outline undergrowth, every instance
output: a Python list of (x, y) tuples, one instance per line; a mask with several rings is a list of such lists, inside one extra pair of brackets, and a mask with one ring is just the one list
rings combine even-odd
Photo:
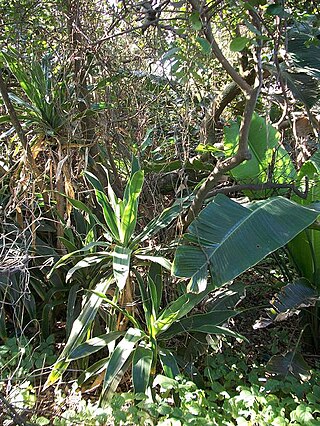
[[(224, 339), (218, 349), (209, 351), (202, 360), (204, 386), (200, 387), (185, 377), (179, 376), (173, 379), (158, 374), (153, 384), (152, 395), (135, 394), (128, 392), (115, 394), (104, 408), (99, 407), (94, 398), (90, 399), (78, 389), (76, 381), (66, 394), (60, 388), (55, 391), (50, 407), (44, 411), (40, 410), (41, 394), (38, 389), (36, 380), (26, 380), (27, 367), (33, 368), (34, 364), (27, 364), (23, 357), (14, 356), (14, 350), (19, 351), (19, 345), (14, 346), (11, 340), (7, 344), (0, 347), (0, 352), (7, 357), (7, 363), (2, 363), (1, 372), (7, 371), (9, 360), (20, 359), (20, 369), (15, 370), (18, 374), (10, 385), (10, 391), (5, 393), (7, 406), (3, 405), (2, 424), (6, 426), (13, 425), (13, 412), (19, 413), (20, 418), (29, 418), (28, 422), (17, 424), (25, 424), (65, 426), (80, 425), (86, 426), (101, 425), (127, 426), (131, 425), (162, 426), (202, 425), (211, 426), (249, 426), (320, 425), (320, 419), (320, 370), (317, 365), (311, 372), (310, 380), (300, 381), (290, 373), (285, 377), (267, 376), (264, 365), (248, 361), (244, 353), (236, 350)], [(51, 357), (52, 343), (45, 342), (33, 352), (33, 359), (44, 362), (44, 353)], [(1, 384), (3, 395), (9, 383), (2, 380)], [(39, 353), (39, 348), (43, 348), (45, 352)], [(24, 378), (19, 374), (24, 372)]]

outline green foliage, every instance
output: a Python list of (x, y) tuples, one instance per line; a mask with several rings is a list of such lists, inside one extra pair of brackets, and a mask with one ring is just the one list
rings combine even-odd
[(10, 378), (14, 382), (29, 375), (32, 371), (36, 370), (40, 371), (53, 363), (56, 359), (54, 344), (54, 338), (51, 334), (47, 339), (36, 346), (35, 345), (34, 341), (22, 336), (18, 338), (14, 337), (8, 338), (4, 344), (0, 346), (0, 387)]
[[(75, 351), (87, 336), (91, 336), (95, 319), (102, 302), (107, 302), (110, 307), (109, 315), (106, 320), (106, 329), (113, 332), (115, 328), (114, 315), (118, 312), (131, 322), (134, 327), (128, 330), (110, 357), (105, 363), (104, 367), (98, 364), (97, 369), (92, 371), (91, 375), (101, 369), (106, 369), (106, 373), (102, 395), (108, 394), (126, 368), (126, 363), (130, 361), (135, 346), (144, 336), (143, 328), (128, 310), (120, 308), (118, 304), (121, 293), (127, 284), (131, 287), (130, 272), (134, 260), (145, 266), (151, 263), (159, 264), (170, 270), (171, 265), (165, 258), (158, 256), (150, 256), (147, 250), (140, 249), (138, 244), (148, 237), (150, 237), (166, 226), (181, 212), (183, 204), (175, 204), (167, 209), (136, 236), (134, 234), (137, 221), (139, 195), (142, 189), (143, 181), (143, 170), (134, 170), (136, 162), (134, 158), (132, 165), (132, 174), (124, 191), (123, 200), (118, 199), (109, 183), (107, 194), (98, 179), (92, 174), (87, 172), (86, 176), (94, 188), (97, 201), (101, 207), (104, 220), (100, 221), (87, 206), (73, 202), (74, 206), (85, 212), (97, 226), (101, 226), (107, 240), (105, 245), (113, 251), (104, 251), (83, 256), (82, 253), (99, 246), (100, 242), (93, 242), (86, 246), (64, 256), (58, 261), (53, 270), (70, 261), (73, 257), (81, 255), (82, 259), (75, 264), (67, 274), (67, 279), (77, 280), (74, 273), (97, 264), (99, 269), (103, 260), (105, 269), (94, 277), (89, 288), (91, 292), (87, 296), (79, 315), (73, 324), (65, 346), (46, 382), (46, 386), (50, 386), (58, 380), (67, 368), (72, 359), (78, 359), (88, 355), (94, 351), (81, 351), (81, 356), (74, 357)], [(117, 287), (113, 298), (105, 297), (106, 292), (115, 280)], [(101, 347), (105, 347), (111, 341), (116, 339), (119, 335), (115, 335), (109, 342), (107, 337)], [(96, 347), (96, 341), (85, 342), (86, 347)], [(149, 333), (151, 337), (155, 335), (149, 320)], [(156, 298), (156, 290), (152, 289), (152, 294)], [(118, 353), (122, 355), (118, 365)], [(159, 306), (160, 300), (154, 302)], [(145, 383), (149, 382), (146, 378)]]
[[(18, 82), (26, 99), (15, 94), (11, 93), (10, 97), (18, 112), (20, 121), (25, 123), (28, 126), (35, 126), (36, 133), (41, 137), (56, 137), (62, 133), (62, 129), (66, 122), (67, 116), (66, 112), (71, 108), (70, 97), (70, 93), (67, 89), (67, 81), (58, 81), (54, 72), (50, 55), (45, 56), (41, 62), (34, 60), (29, 64), (22, 62), (17, 51), (12, 49), (7, 52), (1, 52), (0, 59), (1, 63), (6, 65), (12, 73)], [(6, 117), (10, 122), (10, 116)]]
[[(137, 424), (165, 426), (174, 425), (180, 426), (189, 425), (232, 426), (241, 425), (250, 426), (257, 424), (263, 426), (276, 425), (281, 426), (318, 425), (318, 416), (320, 405), (320, 389), (317, 383), (319, 372), (314, 372), (311, 380), (302, 384), (291, 376), (284, 380), (268, 379), (263, 385), (259, 379), (264, 371), (259, 367), (255, 367), (249, 373), (247, 363), (242, 357), (236, 356), (228, 350), (223, 354), (216, 354), (210, 360), (207, 370), (210, 386), (207, 390), (199, 388), (192, 382), (180, 376), (173, 380), (158, 374), (152, 385), (158, 389), (158, 395), (154, 401), (141, 394), (124, 393), (114, 395), (108, 404), (103, 409), (88, 401), (81, 400), (77, 407), (71, 408), (64, 412), (61, 418), (56, 417), (54, 424), (58, 426), (70, 426), (76, 422), (82, 425), (102, 425), (108, 422), (117, 425), (126, 426)], [(174, 403), (172, 395), (176, 396)]]
[[(250, 183), (254, 184), (267, 182), (271, 175), (273, 181), (277, 183), (290, 182), (296, 178), (295, 168), (287, 151), (279, 144), (280, 138), (280, 134), (271, 124), (267, 124), (265, 118), (261, 117), (257, 114), (254, 114), (251, 122), (248, 142), (251, 155), (251, 159), (244, 162), (231, 171), (232, 176), (240, 183)], [(224, 139), (225, 153), (227, 157), (234, 155), (237, 149), (239, 136), (239, 122), (233, 122), (224, 128)], [(246, 191), (245, 193), (250, 195), (250, 198), (255, 197), (259, 198), (259, 196), (265, 198), (268, 196), (268, 192), (255, 191), (253, 192)]]
[(269, 254), (286, 244), (300, 232), (314, 222), (318, 215), (317, 211), (305, 208), (282, 197), (271, 198), (267, 200), (254, 203), (244, 206), (231, 200), (225, 196), (219, 194), (199, 215), (191, 224), (185, 238), (191, 244), (178, 247), (173, 264), (173, 274), (182, 277), (191, 278), (188, 290), (197, 293), (205, 290), (207, 283), (208, 268), (214, 285), (219, 286), (233, 279), (260, 261)]

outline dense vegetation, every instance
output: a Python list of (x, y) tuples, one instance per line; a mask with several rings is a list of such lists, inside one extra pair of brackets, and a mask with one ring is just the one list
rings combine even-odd
[(320, 182), (319, 120), (320, 72), (320, 10), (316, 1), (254, 0), (101, 1), (69, 0), (64, 1), (0, 0), (2, 14), (0, 18), (0, 197), (1, 201), (0, 308), (0, 422), (4, 425), (186, 425), (320, 425), (319, 309), (320, 281)]

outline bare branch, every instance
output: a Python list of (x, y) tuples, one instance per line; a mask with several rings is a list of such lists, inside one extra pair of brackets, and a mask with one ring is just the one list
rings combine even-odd
[(217, 195), (218, 193), (229, 194), (246, 190), (253, 191), (262, 191), (272, 189), (287, 189), (293, 192), (302, 199), (306, 199), (308, 195), (308, 186), (304, 192), (300, 191), (294, 184), (290, 183), (286, 183), (278, 184), (280, 183), (266, 182), (268, 183), (256, 184), (241, 184), (229, 186), (225, 186), (220, 188), (215, 189), (208, 194), (208, 198)]
[(239, 144), (237, 153), (232, 157), (217, 163), (216, 167), (214, 169), (210, 174), (207, 179), (198, 190), (192, 204), (184, 221), (184, 228), (185, 230), (197, 215), (201, 209), (203, 203), (207, 197), (209, 192), (213, 189), (223, 174), (228, 172), (246, 160), (250, 160), (251, 156), (248, 147), (248, 135), (252, 117), (260, 90), (261, 86), (259, 83), (259, 86), (252, 90), (250, 97), (247, 99), (244, 113), (244, 117), (240, 129)]
[(210, 44), (214, 55), (218, 60), (233, 80), (241, 89), (246, 95), (250, 94), (252, 88), (245, 80), (235, 69), (230, 63), (227, 59), (222, 52), (213, 35), (212, 28), (210, 22), (210, 20), (207, 15), (207, 11), (203, 9), (199, 0), (189, 0), (189, 2), (192, 6), (194, 10), (198, 11), (202, 21), (203, 26), (203, 30), (207, 40)]

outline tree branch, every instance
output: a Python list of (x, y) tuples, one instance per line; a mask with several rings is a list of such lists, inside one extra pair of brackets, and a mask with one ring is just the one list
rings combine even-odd
[[(188, 0), (193, 8), (198, 11), (202, 21), (203, 29), (205, 36), (210, 43), (214, 54), (227, 72), (246, 95), (246, 103), (242, 121), (239, 132), (239, 139), (238, 150), (234, 156), (218, 162), (215, 167), (206, 180), (200, 187), (197, 192), (188, 212), (183, 221), (183, 229), (185, 230), (198, 214), (202, 207), (203, 203), (222, 175), (228, 172), (246, 160), (249, 160), (251, 157), (248, 146), (248, 137), (252, 118), (258, 97), (260, 93), (263, 79), (261, 53), (262, 45), (261, 41), (257, 40), (256, 57), (256, 70), (257, 82), (256, 87), (252, 88), (231, 65), (224, 56), (216, 42), (213, 36), (210, 20), (205, 11), (201, 6), (199, 0)], [(254, 13), (252, 17), (253, 24), (260, 30), (260, 22)]]
[(248, 136), (252, 117), (261, 88), (261, 83), (254, 89), (252, 89), (250, 97), (247, 99), (244, 113), (244, 117), (240, 129), (239, 142), (238, 149), (235, 155), (220, 162), (218, 162), (216, 166), (205, 181), (198, 190), (184, 221), (184, 229), (186, 229), (200, 211), (203, 203), (207, 197), (209, 192), (213, 189), (222, 175), (228, 172), (246, 160), (250, 160), (251, 156), (248, 147)]
[(223, 67), (233, 80), (241, 89), (246, 95), (250, 94), (252, 88), (245, 80), (235, 69), (224, 55), (221, 50), (214, 37), (213, 34), (210, 22), (210, 17), (208, 17), (206, 9), (203, 9), (199, 0), (189, 0), (189, 2), (195, 11), (198, 11), (201, 19), (202, 20), (203, 30), (207, 40), (210, 44), (214, 55), (218, 60)]
[(212, 191), (208, 193), (207, 198), (212, 197), (220, 193), (225, 194), (229, 194), (246, 190), (255, 191), (262, 191), (270, 189), (289, 189), (302, 199), (306, 199), (308, 195), (308, 186), (304, 192), (300, 191), (294, 184), (288, 183), (278, 184), (280, 183), (266, 182), (268, 183), (256, 184), (239, 184), (230, 186), (226, 186), (219, 188), (217, 188)]
[(10, 117), (11, 122), (16, 132), (24, 150), (26, 155), (26, 159), (29, 164), (33, 170), (33, 171), (37, 172), (37, 168), (31, 150), (24, 132), (18, 118), (15, 110), (9, 97), (9, 96), (5, 81), (3, 79), (1, 69), (0, 71), (0, 92), (4, 102), (5, 106)]

